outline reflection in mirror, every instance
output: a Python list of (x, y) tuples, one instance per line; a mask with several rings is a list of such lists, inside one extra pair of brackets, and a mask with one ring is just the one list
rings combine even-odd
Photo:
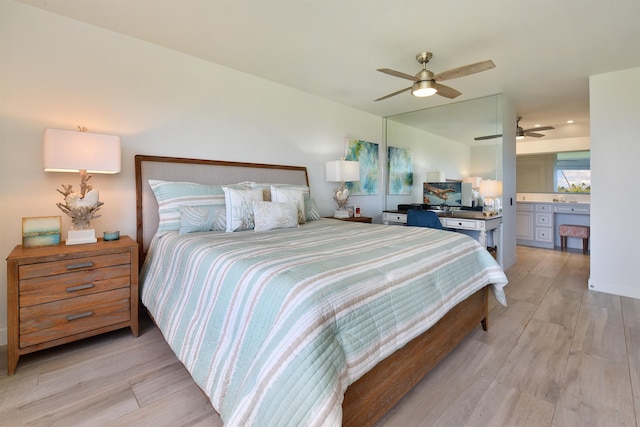
[(590, 167), (590, 150), (582, 150), (581, 151), (559, 152), (520, 155), (516, 156), (516, 168), (517, 174), (516, 189), (518, 193), (590, 193), (591, 180)]
[(385, 210), (395, 210), (399, 204), (422, 203), (422, 189), (428, 172), (437, 170), (448, 180), (462, 180), (468, 177), (480, 177), (484, 179), (502, 180), (502, 137), (483, 141), (475, 141), (476, 136), (502, 134), (501, 111), (501, 95), (490, 96), (386, 117), (384, 121), (386, 146), (410, 150), (412, 156), (413, 172), (413, 183), (410, 194), (390, 194), (388, 186), (385, 192)]

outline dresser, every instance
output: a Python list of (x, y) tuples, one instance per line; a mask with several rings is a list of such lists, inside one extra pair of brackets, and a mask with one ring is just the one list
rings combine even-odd
[(138, 336), (138, 244), (127, 236), (123, 236), (118, 240), (105, 242), (101, 238), (97, 243), (67, 246), (63, 244), (36, 248), (24, 248), (20, 245), (16, 246), (7, 259), (8, 364), (8, 375), (14, 374), (20, 356), (36, 351), (129, 326), (134, 336)]

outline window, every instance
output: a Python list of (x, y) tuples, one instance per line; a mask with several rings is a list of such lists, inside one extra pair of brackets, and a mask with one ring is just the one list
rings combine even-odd
[(562, 152), (556, 154), (555, 168), (555, 191), (565, 193), (590, 193), (591, 180), (590, 177), (590, 151), (578, 151), (574, 152)]

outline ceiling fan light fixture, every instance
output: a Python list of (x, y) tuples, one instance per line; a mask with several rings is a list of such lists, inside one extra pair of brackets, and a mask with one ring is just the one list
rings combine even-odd
[(422, 81), (415, 82), (412, 86), (411, 92), (413, 96), (420, 97), (426, 97), (431, 96), (437, 93), (437, 88), (432, 80), (420, 80)]

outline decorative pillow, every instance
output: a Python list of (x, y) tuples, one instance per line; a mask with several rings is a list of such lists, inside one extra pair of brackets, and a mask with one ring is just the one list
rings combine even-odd
[(248, 230), (254, 228), (254, 224), (253, 201), (262, 201), (262, 189), (257, 189), (241, 190), (226, 186), (222, 187), (225, 196), (226, 214), (226, 231), (230, 232)]
[(306, 221), (305, 215), (304, 196), (304, 190), (300, 188), (285, 187), (285, 188), (273, 186), (271, 188), (271, 200), (274, 202), (290, 202), (294, 203), (297, 207), (298, 211), (298, 220), (299, 224), (304, 224)]
[(258, 183), (252, 182), (250, 188), (253, 189), (261, 189), (263, 193), (263, 201), (271, 201), (271, 185), (273, 184), (267, 183)]
[(250, 182), (250, 188), (259, 188), (263, 190), (263, 201), (271, 201), (271, 187), (299, 189), (308, 194), (309, 192), (309, 187), (306, 185), (286, 184), (274, 183), (260, 183)]
[(195, 206), (184, 206), (180, 205), (179, 209), (181, 216), (181, 225), (179, 231), (180, 234), (208, 231), (226, 231), (226, 212), (224, 206), (217, 205)]
[(308, 186), (307, 185), (299, 184), (283, 184), (275, 183), (277, 184), (272, 184), (273, 187), (289, 189), (298, 189), (303, 191), (304, 192), (309, 193), (310, 191)]
[(179, 206), (200, 206), (217, 205), (224, 208), (225, 200), (224, 192), (221, 186), (217, 185), (209, 185), (187, 182), (177, 182), (154, 180), (149, 180), (149, 184), (156, 198), (158, 205), (159, 223), (157, 233), (169, 231), (179, 231), (181, 227), (181, 215), (179, 210)]
[(311, 198), (309, 194), (305, 193), (304, 195), (305, 215), (306, 222), (310, 221), (319, 220), (320, 218), (320, 213), (315, 200)]
[(276, 229), (295, 228), (299, 226), (298, 219), (297, 206), (290, 202), (283, 203), (262, 201), (260, 202), (254, 201), (253, 205), (255, 225), (254, 229), (256, 232)]

